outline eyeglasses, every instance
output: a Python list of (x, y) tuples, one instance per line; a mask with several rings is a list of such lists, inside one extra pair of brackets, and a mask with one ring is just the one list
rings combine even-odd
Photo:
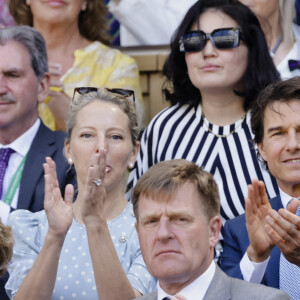
[(102, 87), (98, 88), (94, 87), (78, 87), (74, 89), (73, 98), (74, 99), (75, 94), (78, 93), (81, 95), (87, 94), (92, 92), (96, 92), (100, 89), (103, 89), (108, 92), (124, 96), (124, 97), (128, 98), (132, 97), (132, 99), (135, 103), (135, 97), (134, 92), (133, 90), (117, 88), (110, 88)]
[(194, 52), (203, 50), (206, 44), (208, 39), (211, 41), (215, 48), (223, 50), (224, 49), (231, 49), (239, 46), (240, 42), (240, 39), (244, 40), (243, 34), (240, 32), (240, 28), (220, 28), (222, 29), (217, 29), (213, 31), (213, 32), (209, 34), (204, 32), (200, 30), (194, 31), (190, 31), (186, 33), (181, 37), (179, 42), (180, 52)]

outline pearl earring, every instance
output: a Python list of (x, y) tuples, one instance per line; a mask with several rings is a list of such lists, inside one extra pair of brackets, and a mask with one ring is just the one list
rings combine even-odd
[(69, 164), (73, 164), (73, 162), (72, 158), (69, 158), (68, 160)]
[(26, 5), (29, 6), (30, 4), (30, 0), (26, 0)]
[(134, 163), (132, 162), (130, 162), (129, 165), (129, 169), (132, 169), (134, 167)]

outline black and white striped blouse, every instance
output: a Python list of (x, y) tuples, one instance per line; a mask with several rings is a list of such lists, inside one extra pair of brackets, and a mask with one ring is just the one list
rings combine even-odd
[(248, 112), (245, 117), (233, 124), (224, 126), (219, 126), (211, 124), (202, 114), (201, 104), (197, 107), (186, 105), (181, 106), (175, 105), (164, 110), (154, 117), (144, 132), (142, 137), (140, 150), (135, 167), (129, 175), (127, 197), (130, 198), (132, 188), (140, 177), (153, 165), (161, 161), (182, 158), (192, 161), (212, 174), (218, 185), (220, 196), (222, 222), (244, 213), (244, 198), (248, 195), (247, 185), (251, 183), (251, 179), (256, 178), (264, 181), (270, 198), (274, 197), (279, 191), (276, 181), (263, 167), (256, 157), (256, 152), (251, 142), (253, 135), (250, 128), (250, 113)]

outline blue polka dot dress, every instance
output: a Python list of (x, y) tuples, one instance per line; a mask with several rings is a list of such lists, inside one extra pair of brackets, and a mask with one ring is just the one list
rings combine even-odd
[[(52, 299), (61, 300), (79, 299), (98, 300), (97, 291), (89, 248), (86, 229), (84, 225), (77, 222), (74, 218), (72, 224), (66, 236), (60, 257), (56, 281), (53, 293)], [(9, 221), (9, 225), (12, 226), (15, 241), (13, 259), (9, 266), (10, 278), (6, 285), (7, 294), (13, 298), (26, 275), (30, 270), (34, 262), (43, 246), (48, 227), (47, 217), (45, 211), (34, 213), (24, 210), (17, 210), (10, 214)], [(135, 227), (135, 218), (133, 213), (132, 204), (129, 202), (123, 212), (115, 219), (108, 223), (109, 230), (120, 261), (125, 272), (132, 286), (143, 294), (150, 293), (156, 289), (156, 280), (151, 276), (146, 267), (142, 257), (137, 234)]]

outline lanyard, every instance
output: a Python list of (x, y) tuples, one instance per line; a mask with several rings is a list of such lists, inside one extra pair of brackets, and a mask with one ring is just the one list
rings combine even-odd
[(14, 197), (15, 194), (20, 184), (24, 167), (27, 156), (26, 154), (25, 156), (22, 160), (18, 168), (13, 177), (12, 181), (6, 194), (4, 198), (3, 202), (9, 205), (10, 206)]

